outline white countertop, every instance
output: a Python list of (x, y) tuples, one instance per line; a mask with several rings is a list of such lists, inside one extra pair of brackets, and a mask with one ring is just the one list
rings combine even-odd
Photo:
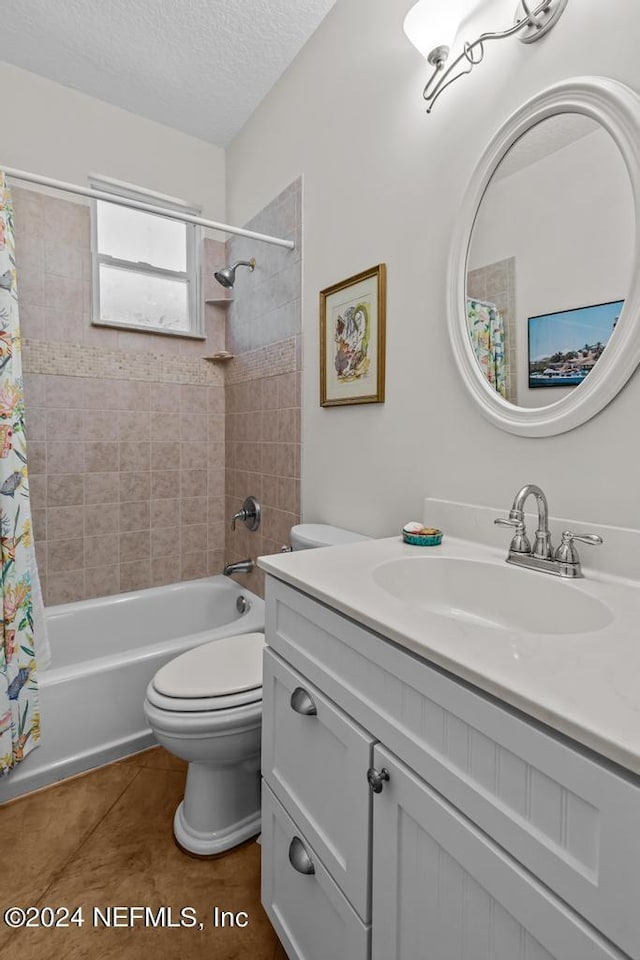
[[(563, 589), (584, 592), (606, 604), (614, 613), (613, 621), (603, 628), (586, 633), (540, 634), (488, 628), (436, 614), (419, 605), (398, 600), (375, 584), (372, 571), (393, 559), (430, 554), (504, 564), (505, 550), (447, 536), (440, 547), (424, 548), (410, 546), (395, 538), (261, 557), (258, 565), (269, 574), (293, 586), (409, 650), (640, 775), (640, 583), (590, 572), (584, 579), (563, 582)], [(530, 570), (516, 570), (524, 578), (550, 577)]]

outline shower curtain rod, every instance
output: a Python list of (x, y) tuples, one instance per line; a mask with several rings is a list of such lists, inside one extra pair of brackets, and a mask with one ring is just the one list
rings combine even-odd
[(236, 235), (279, 246), (292, 250), (295, 245), (293, 241), (264, 234), (180, 212), (140, 201), (114, 195), (104, 191), (84, 187), (21, 170), (0, 165), (0, 170), (4, 171), (5, 175), (13, 179), (42, 185), (54, 189), (78, 195), (101, 200), (159, 215), (170, 219), (193, 224), (231, 234)]

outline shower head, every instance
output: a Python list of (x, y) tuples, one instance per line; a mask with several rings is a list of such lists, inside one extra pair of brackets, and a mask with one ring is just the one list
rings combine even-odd
[(251, 272), (255, 269), (256, 262), (253, 257), (250, 261), (239, 261), (231, 266), (227, 265), (214, 273), (215, 278), (224, 288), (233, 288), (235, 281), (235, 273), (238, 266), (248, 266)]

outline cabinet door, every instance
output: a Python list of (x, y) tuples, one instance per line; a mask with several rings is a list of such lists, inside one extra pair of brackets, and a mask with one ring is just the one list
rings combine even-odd
[(580, 960), (621, 960), (625, 956), (603, 939), (467, 819), (383, 748), (374, 748), (374, 766), (387, 769), (390, 778), (373, 802), (373, 839), (372, 960)]
[(341, 889), (366, 923), (369, 919), (369, 844), (371, 799), (366, 777), (371, 758), (372, 738), (305, 679), (267, 649), (264, 660), (263, 685), (263, 746), (262, 769), (264, 778), (287, 811), (300, 827)]

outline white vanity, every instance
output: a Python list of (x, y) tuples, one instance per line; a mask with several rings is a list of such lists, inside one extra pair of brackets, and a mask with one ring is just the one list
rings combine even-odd
[[(505, 550), (447, 537), (440, 548), (408, 547), (397, 538), (261, 559), (268, 575), (263, 735), (263, 903), (291, 959), (298, 960), (595, 960), (640, 956), (640, 654), (636, 638), (640, 599), (638, 586), (601, 575), (570, 583), (504, 565)], [(444, 562), (450, 564), (442, 584), (455, 584), (459, 565), (475, 564), (480, 587), (496, 578), (495, 617), (487, 607), (474, 619), (478, 597), (454, 607), (455, 596), (430, 595), (428, 585)], [(571, 605), (579, 612), (584, 602), (591, 614), (571, 624)], [(554, 607), (562, 627), (554, 633)]]

